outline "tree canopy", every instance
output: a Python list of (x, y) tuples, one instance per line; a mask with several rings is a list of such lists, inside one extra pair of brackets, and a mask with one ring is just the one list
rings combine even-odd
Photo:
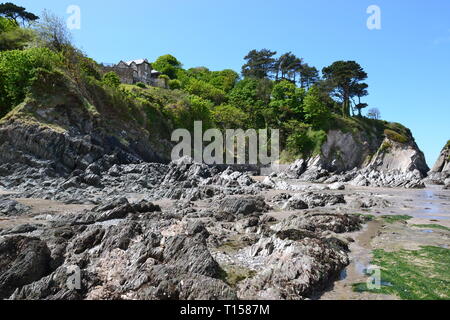
[(171, 79), (177, 79), (177, 73), (180, 68), (181, 70), (182, 64), (172, 55), (168, 54), (160, 57), (152, 64), (153, 68), (161, 73), (166, 75)]
[(326, 81), (328, 81), (332, 89), (332, 93), (342, 102), (342, 116), (350, 116), (350, 100), (358, 94), (365, 95), (366, 86), (363, 90), (360, 86), (362, 81), (367, 79), (368, 75), (358, 63), (354, 61), (337, 61), (330, 66), (323, 69), (323, 74)]
[(250, 51), (245, 58), (246, 62), (242, 68), (242, 73), (244, 77), (252, 77), (260, 79), (267, 78), (274, 69), (274, 65), (276, 61), (273, 57), (278, 53), (267, 49), (263, 49), (259, 51), (255, 50)]
[(7, 3), (1, 3), (0, 6), (0, 16), (3, 16), (7, 18), (11, 19), (17, 23), (21, 21), (23, 25), (30, 22), (35, 21), (39, 19), (39, 17), (32, 13), (27, 11), (24, 7), (18, 6), (10, 2), (5, 2)]

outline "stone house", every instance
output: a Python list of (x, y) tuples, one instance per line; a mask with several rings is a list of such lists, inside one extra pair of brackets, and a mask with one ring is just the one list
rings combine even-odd
[(166, 85), (165, 80), (158, 77), (162, 74), (161, 73), (153, 69), (151, 65), (147, 59), (140, 59), (126, 62), (121, 60), (118, 64), (110, 66), (103, 66), (103, 71), (108, 72), (113, 71), (117, 73), (122, 83), (127, 84), (135, 84), (141, 82), (150, 86), (165, 87)]

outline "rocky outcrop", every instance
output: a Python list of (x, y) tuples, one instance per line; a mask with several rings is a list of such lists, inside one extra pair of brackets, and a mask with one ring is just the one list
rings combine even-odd
[(47, 275), (50, 271), (50, 252), (45, 242), (38, 239), (19, 236), (7, 238), (0, 240), (0, 299), (8, 298), (16, 288), (24, 286), (38, 280)]
[(428, 182), (435, 184), (444, 185), (444, 188), (450, 189), (450, 141), (448, 141), (446, 145), (441, 152), (438, 159), (433, 167), (429, 173)]
[[(187, 300), (210, 299), (306, 299), (332, 282), (348, 264), (348, 241), (337, 234), (359, 230), (363, 221), (359, 216), (340, 214), (297, 214), (276, 224), (274, 219), (263, 214), (269, 209), (263, 198), (251, 196), (230, 196), (222, 199), (218, 196), (210, 207), (202, 209), (182, 205), (185, 209), (170, 208), (164, 209), (148, 201), (132, 202), (125, 198), (111, 199), (96, 207), (77, 214), (60, 214), (35, 218), (46, 220), (43, 224), (27, 224), (3, 230), (0, 236), (0, 297), (6, 299), (51, 299), (76, 300), (83, 299), (130, 300), (159, 300), (176, 299)], [(234, 219), (225, 220), (217, 218), (225, 211)], [(239, 270), (238, 283), (232, 281)], [(231, 250), (223, 250), (232, 241)]]
[(432, 172), (450, 172), (450, 140), (449, 140), (446, 145), (441, 152), (438, 159), (435, 164), (431, 171)]
[(402, 135), (387, 129), (384, 135), (378, 136), (369, 132), (349, 133), (333, 130), (328, 133), (327, 140), (322, 146), (320, 155), (307, 159), (299, 159), (290, 166), (287, 171), (278, 177), (283, 178), (292, 178), (310, 182), (329, 183), (343, 182), (361, 186), (371, 186), (417, 188), (424, 188), (422, 180), (426, 176), (429, 169), (426, 163), (424, 155), (417, 146), (409, 130), (400, 126), (404, 131)]
[(11, 200), (7, 198), (1, 198), (0, 196), (0, 215), (17, 216), (27, 212), (30, 208), (14, 200)]
[(238, 288), (238, 296), (243, 299), (290, 300), (295, 300), (307, 298), (324, 288), (333, 280), (337, 278), (339, 274), (349, 263), (348, 254), (348, 241), (339, 237), (336, 233), (359, 230), (362, 220), (358, 216), (336, 215), (326, 214), (322, 215), (314, 214), (291, 216), (293, 217), (284, 220), (272, 228), (276, 233), (268, 237), (263, 237), (255, 244), (238, 252), (233, 258), (236, 264), (257, 270), (256, 275), (239, 283)]
[[(100, 88), (94, 94), (85, 88), (78, 87), (67, 78), (54, 79), (53, 85), (46, 89), (59, 88), (56, 92), (48, 93), (44, 92), (34, 93), (32, 98), (26, 100), (0, 121), (0, 162), (2, 166), (0, 170), (0, 175), (8, 175), (33, 169), (36, 175), (39, 170), (50, 175), (61, 175), (66, 176), (78, 169), (84, 170), (91, 164), (109, 156), (107, 165), (137, 163), (144, 161), (149, 162), (168, 162), (171, 146), (169, 132), (162, 132), (151, 135), (147, 130), (130, 117), (125, 116), (119, 106), (108, 105), (109, 96), (98, 97), (104, 93)], [(96, 184), (95, 177), (89, 178), (90, 183)]]

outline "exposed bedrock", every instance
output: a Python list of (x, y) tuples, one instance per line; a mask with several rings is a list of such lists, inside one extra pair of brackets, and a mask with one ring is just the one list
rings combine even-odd
[(346, 133), (336, 130), (328, 132), (327, 141), (322, 145), (321, 154), (308, 159), (300, 159), (295, 162), (283, 173), (278, 176), (282, 178), (292, 178), (310, 182), (329, 183), (342, 182), (354, 184), (360, 186), (378, 186), (416, 188), (424, 188), (422, 180), (426, 176), (429, 169), (427, 165), (423, 154), (418, 147), (409, 131), (404, 141), (400, 142), (388, 136), (379, 137), (373, 136), (365, 132), (351, 133)]
[(442, 150), (437, 161), (429, 173), (428, 182), (436, 184), (443, 185), (445, 189), (450, 189), (450, 140)]
[[(294, 212), (293, 216), (277, 223), (267, 213), (270, 208), (263, 198), (250, 195), (234, 195), (223, 198), (219, 196), (214, 198), (210, 206), (203, 208), (194, 207), (182, 200), (169, 208), (164, 209), (146, 200), (132, 202), (125, 198), (111, 199), (93, 208), (75, 214), (58, 214), (37, 216), (35, 222), (5, 229), (0, 233), (0, 296), (7, 299), (156, 299), (250, 299), (306, 299), (333, 281), (348, 264), (348, 240), (338, 234), (359, 230), (363, 222), (359, 216), (343, 214), (319, 214)], [(79, 271), (80, 287), (75, 289), (68, 286), (69, 278), (76, 267)]]

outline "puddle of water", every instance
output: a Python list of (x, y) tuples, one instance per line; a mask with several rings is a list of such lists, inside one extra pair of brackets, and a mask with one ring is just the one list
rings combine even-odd
[(413, 215), (414, 217), (419, 218), (434, 220), (449, 220), (450, 218), (450, 217), (446, 216), (438, 216), (422, 215)]
[(422, 233), (434, 233), (434, 231), (430, 229), (424, 229), (426, 230), (421, 230)]
[(355, 261), (355, 269), (357, 273), (361, 275), (365, 275), (367, 272), (367, 265), (359, 261)]
[(345, 269), (340, 273), (339, 280), (345, 280), (347, 278), (348, 274), (346, 269)]
[(124, 221), (124, 219), (112, 219), (114, 220), (110, 220), (102, 222), (97, 222), (93, 224), (95, 225), (107, 227), (110, 226), (116, 226), (120, 224), (120, 222)]

